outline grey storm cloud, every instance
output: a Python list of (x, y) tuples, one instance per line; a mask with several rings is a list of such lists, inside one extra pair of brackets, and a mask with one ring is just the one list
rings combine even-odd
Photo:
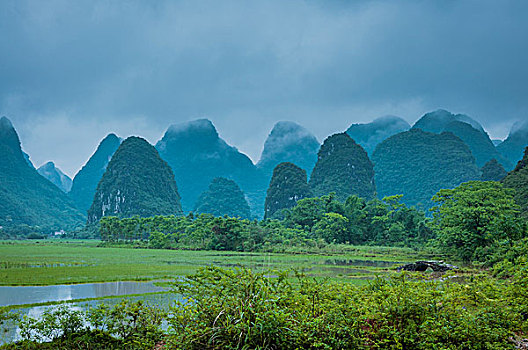
[(293, 120), (312, 131), (321, 140), (331, 133), (345, 130), (351, 123), (366, 122), (386, 114), (399, 115), (411, 123), (426, 112), (439, 108), (466, 114), (480, 121), (493, 137), (505, 137), (514, 122), (527, 118), (528, 40), (528, 1), (318, 1), (313, 0), (219, 1), (70, 1), (62, 0), (42, 1), (6, 0), (0, 3), (0, 114), (9, 117), (19, 132), (25, 149), (37, 165), (51, 159), (68, 174), (74, 175), (108, 132), (115, 132), (124, 137), (136, 133), (155, 143), (170, 124), (206, 117), (214, 122), (221, 136), (257, 161), (266, 136), (277, 120)]

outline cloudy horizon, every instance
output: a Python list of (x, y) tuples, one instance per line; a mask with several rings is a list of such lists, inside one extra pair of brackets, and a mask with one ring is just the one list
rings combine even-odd
[(112, 131), (121, 137), (138, 135), (155, 144), (170, 125), (206, 117), (214, 123), (221, 137), (257, 162), (266, 137), (277, 120), (291, 120), (305, 127), (321, 141), (330, 134), (343, 131), (353, 123), (364, 123), (385, 115), (397, 115), (412, 124), (425, 113), (441, 108), (468, 115), (480, 122), (492, 138), (505, 138), (515, 121), (527, 120), (526, 82), (528, 78), (527, 1), (334, 1), (297, 0), (286, 2), (277, 0), (263, 1), (77, 1), (55, 0), (50, 2), (7, 0), (0, 2), (0, 44), (3, 54), (0, 60), (0, 115), (8, 117), (18, 131), (23, 147), (37, 167), (50, 160), (71, 177), (84, 165), (103, 137)]

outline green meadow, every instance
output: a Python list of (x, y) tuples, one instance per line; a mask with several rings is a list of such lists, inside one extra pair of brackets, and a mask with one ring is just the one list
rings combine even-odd
[(309, 276), (348, 280), (359, 283), (376, 275), (395, 273), (396, 267), (406, 262), (428, 257), (411, 249), (361, 246), (356, 247), (348, 246), (346, 250), (327, 249), (323, 252), (298, 254), (288, 253), (255, 253), (204, 251), (141, 249), (114, 247), (98, 247), (100, 241), (95, 240), (81, 241), (49, 241), (5, 241), (0, 243), (0, 285), (46, 285), (135, 280), (155, 280), (170, 279), (193, 273), (200, 267), (212, 265), (223, 267), (245, 266), (257, 271), (290, 270), (302, 271)]

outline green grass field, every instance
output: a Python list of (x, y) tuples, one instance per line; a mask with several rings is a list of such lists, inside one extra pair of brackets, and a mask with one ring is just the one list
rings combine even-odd
[(148, 280), (169, 279), (192, 273), (199, 267), (213, 264), (225, 267), (230, 267), (240, 265), (259, 270), (276, 270), (295, 269), (317, 277), (325, 277), (360, 281), (377, 274), (385, 274), (393, 272), (398, 265), (393, 262), (407, 262), (424, 257), (410, 249), (378, 247), (355, 247), (350, 249), (345, 253), (297, 254), (243, 253), (236, 252), (163, 250), (97, 247), (99, 241), (0, 241), (0, 285), (42, 285), (134, 280)]

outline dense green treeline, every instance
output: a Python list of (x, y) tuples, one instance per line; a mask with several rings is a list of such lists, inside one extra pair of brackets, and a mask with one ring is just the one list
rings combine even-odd
[(135, 217), (129, 218), (105, 217), (100, 220), (100, 235), (103, 240), (109, 242), (140, 242), (152, 248), (232, 250), (243, 251), (266, 250), (278, 245), (314, 245), (328, 243), (365, 244), (395, 246), (422, 246), (433, 238), (433, 232), (428, 226), (428, 220), (424, 213), (400, 203), (400, 196), (389, 197), (382, 200), (375, 199), (368, 201), (356, 196), (350, 196), (345, 203), (338, 202), (332, 194), (327, 196), (301, 199), (295, 207), (283, 210), (283, 220), (266, 220), (260, 221), (226, 217), (215, 217), (209, 214), (189, 215), (184, 217), (168, 216), (158, 216), (146, 218)]
[(511, 247), (528, 235), (528, 224), (513, 196), (513, 191), (494, 181), (470, 181), (452, 189), (440, 190), (432, 200), (437, 204), (431, 209), (433, 217), (426, 216), (424, 212), (400, 202), (401, 196), (386, 197), (382, 200), (374, 199), (369, 201), (354, 195), (348, 197), (345, 202), (338, 201), (333, 194), (299, 200), (296, 206), (281, 211), (282, 220), (252, 220), (229, 217), (215, 217), (209, 214), (190, 215), (179, 217), (174, 216), (136, 217), (129, 218), (105, 217), (100, 222), (99, 234), (107, 244), (128, 243), (150, 248), (208, 250), (260, 251), (275, 251), (289, 247), (323, 246), (327, 244), (377, 245), (419, 248), (431, 247), (459, 261), (489, 263), (491, 255), (505, 246)]

